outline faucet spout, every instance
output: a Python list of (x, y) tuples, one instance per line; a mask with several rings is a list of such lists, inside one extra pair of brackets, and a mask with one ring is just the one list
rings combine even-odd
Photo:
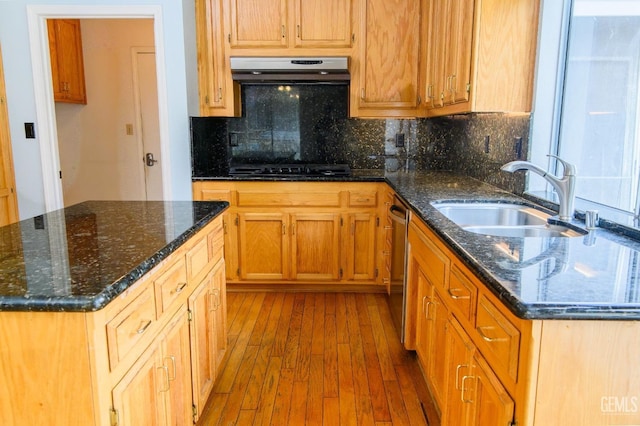
[(527, 170), (536, 173), (545, 179), (555, 190), (558, 195), (559, 201), (559, 219), (563, 221), (569, 221), (573, 218), (574, 212), (575, 184), (576, 169), (575, 166), (561, 159), (556, 156), (550, 155), (562, 163), (564, 168), (563, 177), (559, 178), (549, 173), (535, 164), (525, 161), (514, 161), (507, 163), (501, 167), (501, 170), (512, 173), (521, 170)]

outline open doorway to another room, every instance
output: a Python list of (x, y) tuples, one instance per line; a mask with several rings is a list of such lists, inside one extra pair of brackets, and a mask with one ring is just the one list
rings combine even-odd
[[(160, 147), (157, 82), (156, 78), (154, 42), (154, 19), (100, 19), (89, 18), (80, 20), (87, 104), (55, 102), (55, 113), (64, 205), (67, 206), (88, 200), (131, 200), (162, 199), (162, 161)], [(147, 153), (152, 157), (145, 161)]]

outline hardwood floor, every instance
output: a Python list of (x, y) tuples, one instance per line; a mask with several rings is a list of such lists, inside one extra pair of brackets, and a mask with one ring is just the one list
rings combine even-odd
[(228, 308), (229, 346), (216, 385), (198, 425), (388, 425), (427, 425), (422, 403), (431, 417), (433, 409), (414, 355), (404, 351), (392, 323), (385, 295), (379, 294), (336, 293), (302, 293), (228, 292)]

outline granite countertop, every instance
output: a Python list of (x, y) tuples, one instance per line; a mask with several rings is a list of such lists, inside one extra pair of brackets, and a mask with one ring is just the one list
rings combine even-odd
[[(424, 222), (438, 234), (491, 291), (518, 317), (528, 319), (607, 319), (640, 320), (640, 242), (600, 228), (592, 231), (587, 235), (569, 238), (512, 238), (488, 236), (464, 231), (436, 210), (430, 203), (447, 200), (468, 201), (495, 201), (533, 204), (524, 199), (474, 179), (445, 172), (410, 172), (386, 174), (386, 180)], [(584, 227), (584, 223), (573, 221), (576, 225)]]
[[(464, 231), (436, 210), (430, 203), (440, 201), (495, 201), (533, 204), (511, 193), (469, 177), (446, 172), (406, 172), (386, 173), (381, 170), (352, 170), (352, 178), (300, 178), (295, 180), (366, 181), (386, 181), (425, 223), (434, 230), (491, 291), (518, 317), (526, 319), (595, 319), (640, 320), (640, 241), (599, 228), (584, 236), (568, 238), (511, 238), (490, 236)], [(251, 180), (293, 180), (293, 178), (256, 178)], [(211, 180), (244, 180), (248, 179), (212, 177)], [(573, 224), (584, 228), (584, 223), (574, 220)]]
[(228, 207), (227, 202), (203, 202), (89, 201), (0, 228), (0, 311), (93, 311), (101, 309), (174, 251)]

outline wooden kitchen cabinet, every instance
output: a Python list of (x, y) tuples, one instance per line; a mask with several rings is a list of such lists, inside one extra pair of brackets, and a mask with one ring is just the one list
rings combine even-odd
[(194, 401), (193, 400), (194, 414), (199, 419), (207, 400), (213, 388), (218, 371), (218, 367), (226, 349), (226, 320), (223, 315), (225, 311), (224, 302), (225, 295), (223, 290), (224, 276), (224, 262), (220, 259), (203, 280), (196, 291), (188, 298), (188, 304), (192, 317), (190, 324), (192, 363), (192, 377)]
[(420, 108), (423, 116), (436, 116), (470, 112), (527, 112), (531, 110), (531, 105), (539, 7), (539, 0), (518, 0), (514, 2), (506, 2), (498, 0), (436, 0), (432, 2), (423, 1), (423, 7), (429, 11), (422, 23), (421, 37), (422, 41), (420, 54), (422, 72), (420, 94), (425, 101)]
[(49, 19), (47, 20), (54, 100), (60, 102), (83, 104), (87, 104), (86, 95), (80, 21), (76, 19)]
[(233, 193), (231, 206), (228, 211), (230, 228), (227, 232), (236, 238), (237, 255), (225, 251), (227, 269), (236, 266), (236, 273), (227, 272), (227, 279), (232, 282), (245, 283), (297, 283), (326, 284), (335, 283), (360, 285), (381, 283), (382, 252), (384, 233), (380, 231), (381, 204), (379, 198), (380, 183), (320, 182), (305, 182), (197, 181), (193, 185), (194, 200), (206, 200), (224, 193)]
[(290, 255), (290, 239), (288, 234), (289, 222), (288, 215), (277, 212), (239, 212), (238, 217), (238, 240), (240, 272), (239, 277), (245, 280), (284, 280), (289, 277)]
[(225, 41), (222, 23), (223, 19), (222, 6), (220, 0), (196, 0), (195, 4), (196, 10), (196, 28), (197, 50), (198, 79), (200, 114), (204, 116), (240, 116), (241, 112), (240, 91), (239, 85), (232, 81)]
[(421, 2), (410, 0), (361, 0), (361, 20), (359, 36), (359, 45), (352, 59), (352, 79), (350, 91), (350, 115), (356, 117), (416, 117), (419, 100), (419, 56), (420, 44), (416, 35), (420, 33), (421, 11)]
[(291, 49), (289, 54), (297, 55), (296, 49), (323, 48), (350, 48), (352, 43), (353, 9), (352, 0), (267, 0), (257, 1), (235, 0), (223, 0), (226, 15), (225, 26), (225, 35), (231, 49), (251, 49), (260, 48)]
[(189, 340), (189, 332), (186, 307), (182, 306), (156, 342), (150, 346), (113, 390), (113, 412), (119, 426), (153, 424), (190, 425), (193, 421), (192, 408), (183, 396), (191, 394), (191, 374)]

